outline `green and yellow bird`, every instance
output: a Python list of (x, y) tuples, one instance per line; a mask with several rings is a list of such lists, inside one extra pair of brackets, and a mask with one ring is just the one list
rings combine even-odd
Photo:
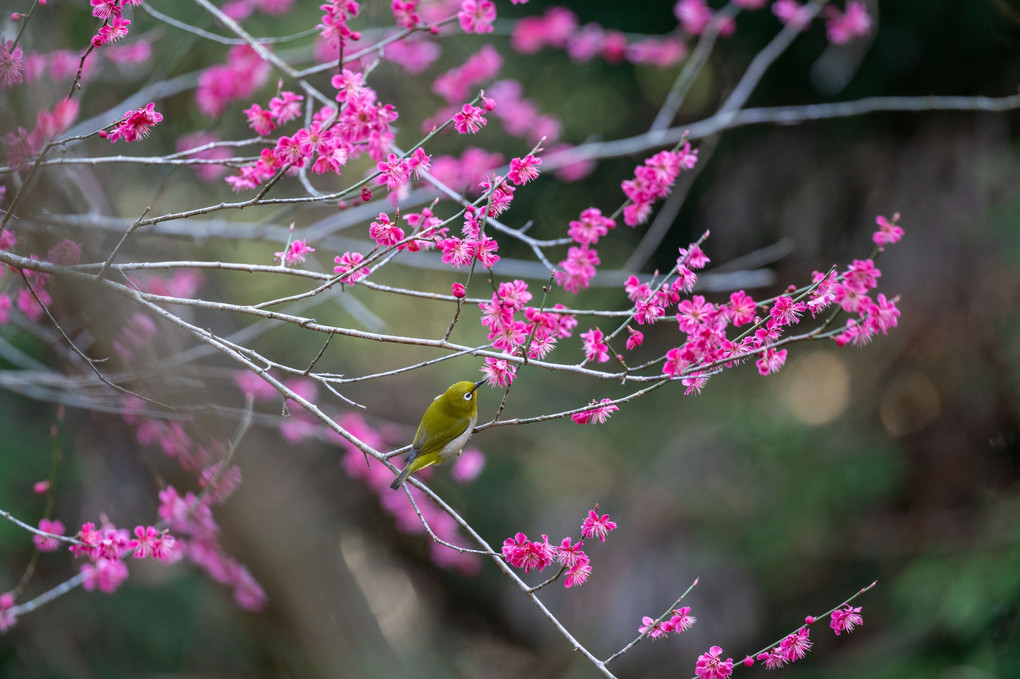
[(411, 473), (460, 455), (464, 446), (471, 437), (477, 418), (476, 391), (486, 380), (475, 382), (461, 381), (452, 385), (442, 394), (436, 397), (426, 410), (413, 441), (411, 450), (405, 458), (405, 466), (391, 485), (392, 490), (398, 489)]

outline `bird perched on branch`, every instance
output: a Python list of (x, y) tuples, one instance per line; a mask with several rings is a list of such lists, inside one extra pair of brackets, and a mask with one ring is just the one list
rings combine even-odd
[(425, 411), (412, 444), (412, 448), (405, 459), (405, 466), (390, 486), (394, 490), (400, 487), (411, 473), (460, 455), (464, 446), (471, 437), (477, 418), (476, 391), (486, 380), (476, 382), (462, 381), (453, 384), (442, 394), (436, 397)]

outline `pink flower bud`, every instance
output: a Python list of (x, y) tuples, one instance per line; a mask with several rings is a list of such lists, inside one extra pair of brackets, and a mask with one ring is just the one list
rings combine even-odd
[(33, 492), (38, 495), (44, 494), (49, 490), (50, 486), (50, 480), (37, 481), (33, 486)]
[(461, 283), (457, 282), (452, 284), (452, 294), (458, 299), (463, 299), (466, 295), (466, 291), (465, 286)]

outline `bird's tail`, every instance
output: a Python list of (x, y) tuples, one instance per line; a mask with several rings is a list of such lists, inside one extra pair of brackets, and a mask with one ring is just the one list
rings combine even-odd
[(399, 488), (404, 482), (407, 478), (411, 471), (411, 465), (409, 462), (405, 467), (399, 474), (391, 485), (391, 489), (395, 490)]

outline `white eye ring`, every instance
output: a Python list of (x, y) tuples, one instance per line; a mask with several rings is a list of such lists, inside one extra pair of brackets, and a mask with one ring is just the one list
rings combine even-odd
[(465, 393), (463, 397), (466, 401), (470, 401), (471, 400), (473, 396), (473, 392), (467, 392), (469, 393)]

